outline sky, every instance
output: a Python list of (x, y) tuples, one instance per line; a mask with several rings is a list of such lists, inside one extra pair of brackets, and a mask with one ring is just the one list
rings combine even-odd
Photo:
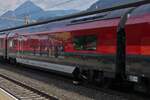
[[(61, 10), (64, 9), (71, 9), (84, 10), (88, 8), (88, 7), (97, 1), (99, 0), (30, 0), (31, 1), (33, 2), (45, 10), (54, 10), (58, 9), (56, 10), (61, 9)], [(4, 13), (9, 10), (13, 10), (15, 9), (23, 3), (27, 1), (29, 0), (27, 0), (0, 0), (0, 15)]]

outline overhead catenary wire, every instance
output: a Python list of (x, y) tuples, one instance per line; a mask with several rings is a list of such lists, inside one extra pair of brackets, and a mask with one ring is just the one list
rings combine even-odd
[(69, 19), (79, 17), (90, 15), (91, 15), (104, 12), (115, 10), (120, 9), (131, 7), (136, 7), (141, 5), (150, 3), (150, 0), (141, 0), (143, 1), (138, 1), (136, 2), (123, 5), (120, 5), (109, 8), (102, 9), (98, 9), (91, 11), (85, 11), (74, 14), (68, 15), (61, 17), (55, 18), (48, 20), (40, 22), (30, 24), (26, 25), (24, 25), (16, 27), (4, 29), (1, 29), (0, 32), (4, 32), (18, 29), (23, 28), (24, 28), (37, 25), (46, 24), (52, 22), (53, 22)]

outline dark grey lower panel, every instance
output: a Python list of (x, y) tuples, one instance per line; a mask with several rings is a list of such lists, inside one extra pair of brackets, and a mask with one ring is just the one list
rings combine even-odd
[(40, 67), (45, 69), (52, 70), (65, 73), (70, 74), (72, 74), (76, 68), (75, 66), (70, 66), (57, 64), (44, 62), (40, 61), (25, 59), (18, 58), (16, 59), (18, 63), (20, 63), (33, 66)]

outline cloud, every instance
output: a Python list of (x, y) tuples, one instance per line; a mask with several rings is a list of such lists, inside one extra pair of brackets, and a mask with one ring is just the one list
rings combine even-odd
[[(71, 1), (67, 0), (30, 0), (32, 1), (39, 6), (46, 10), (49, 10), (62, 9), (60, 10), (65, 9), (74, 9), (83, 10), (87, 8), (92, 4), (98, 0), (69, 0)], [(29, 0), (0, 0), (1, 4), (0, 2), (0, 14), (1, 14), (9, 10), (13, 10), (19, 6), (23, 3)]]
[[(0, 2), (0, 12), (7, 11), (8, 9), (12, 9), (15, 5), (17, 5), (18, 0), (7, 0), (3, 1), (5, 0), (0, 0), (1, 4)], [(10, 2), (11, 2), (11, 3), (10, 4)]]

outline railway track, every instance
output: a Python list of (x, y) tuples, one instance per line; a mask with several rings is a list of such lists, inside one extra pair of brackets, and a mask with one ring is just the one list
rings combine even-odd
[(0, 74), (0, 86), (3, 90), (4, 89), (9, 93), (15, 97), (19, 100), (57, 100), (59, 99), (53, 96), (51, 96), (43, 92), (38, 90), (23, 83), (21, 83), (21, 82), (11, 78), (2, 74)]
[[(29, 98), (29, 100), (32, 100), (32, 95), (31, 96), (29, 95), (30, 93), (32, 94), (32, 93), (35, 93), (35, 94), (37, 97), (33, 97), (35, 100), (38, 99), (39, 100), (58, 100), (58, 98), (61, 98), (62, 100), (76, 100), (76, 99), (65, 99), (58, 96), (59, 95), (62, 93), (58, 94), (58, 95), (56, 94), (58, 96), (58, 98), (54, 97), (54, 96), (49, 96), (49, 95), (45, 94), (45, 92), (44, 93), (39, 91), (45, 91), (45, 90), (41, 90), (41, 89), (37, 90), (37, 89), (35, 89), (36, 86), (34, 88), (31, 85), (30, 86), (26, 86), (25, 84), (29, 84), (30, 82), (29, 82), (30, 80), (27, 80), (24, 78), (21, 79), (21, 76), (20, 79), (16, 77), (18, 77), (18, 75), (20, 75), (22, 73), (22, 74), (27, 74), (28, 77), (31, 77), (30, 75), (31, 75), (30, 73), (32, 73), (32, 76), (35, 76), (31, 78), (35, 78), (36, 76), (37, 80), (39, 80), (38, 77), (43, 77), (42, 80), (39, 81), (43, 81), (44, 82), (44, 80), (48, 80), (49, 79), (52, 80), (52, 83), (49, 83), (49, 84), (55, 83), (56, 86), (57, 86), (57, 83), (54, 81), (59, 80), (58, 83), (59, 84), (58, 87), (61, 87), (61, 88), (67, 87), (67, 89), (70, 88), (70, 90), (73, 89), (72, 91), (75, 91), (75, 94), (80, 91), (82, 93), (81, 91), (83, 91), (84, 88), (84, 92), (87, 92), (87, 93), (84, 93), (87, 94), (87, 98), (89, 96), (90, 98), (94, 98), (96, 100), (133, 100), (133, 99), (136, 99), (136, 100), (149, 100), (149, 98), (146, 97), (146, 98), (142, 96), (138, 95), (131, 92), (131, 93), (124, 93), (124, 92), (115, 91), (116, 90), (108, 89), (107, 87), (105, 88), (104, 87), (97, 87), (97, 86), (94, 86), (92, 84), (85, 83), (85, 84), (79, 85), (79, 86), (76, 86), (71, 83), (72, 82), (71, 80), (64, 77), (58, 76), (57, 75), (50, 75), (50, 74), (43, 73), (43, 71), (39, 71), (39, 70), (33, 70), (32, 68), (30, 71), (29, 68), (23, 68), (23, 66), (21, 67), (5, 65), (4, 67), (6, 68), (6, 70), (12, 71), (12, 70), (15, 71), (18, 70), (19, 71), (19, 74), (18, 75), (15, 75), (15, 77), (13, 77), (13, 75), (6, 71), (5, 73), (2, 73), (0, 74), (0, 80), (5, 79), (5, 81), (9, 81), (12, 82), (14, 84), (14, 83), (20, 86), (20, 87), (23, 87), (23, 89), (21, 89), (21, 92), (25, 88), (25, 89), (30, 90), (25, 93), (21, 93), (19, 92), (19, 96), (16, 97), (24, 100), (25, 99), (25, 100)], [(20, 91), (16, 89), (13, 91), (13, 93), (9, 92), (15, 96), (18, 95), (18, 94), (13, 94), (13, 93), (18, 93), (14, 91)], [(68, 96), (73, 93), (68, 93), (66, 92), (66, 89), (64, 93), (67, 93), (62, 95)], [(4, 84), (4, 87), (3, 88), (8, 88), (7, 85), (9, 86), (11, 86), (11, 85), (7, 84), (6, 85)], [(21, 81), (25, 80), (23, 84), (22, 83), (20, 83)], [(43, 85), (44, 88), (44, 84), (40, 84), (40, 87), (42, 87), (42, 85)], [(51, 89), (52, 87), (45, 87), (45, 88), (48, 88)], [(77, 97), (78, 100), (83, 100)], [(21, 70), (23, 70), (23, 73), (22, 72), (20, 73)], [(35, 74), (38, 73), (38, 75), (33, 75)], [(17, 78), (17, 80), (14, 80), (15, 78)], [(63, 86), (62, 84), (67, 84)], [(7, 76), (4, 74), (7, 73)], [(2, 87), (1, 84), (0, 84), (0, 87)], [(26, 83), (25, 81), (29, 81)], [(7, 82), (3, 82), (3, 83), (7, 83)], [(48, 94), (48, 90), (46, 90)], [(25, 94), (27, 94), (26, 96), (24, 96)], [(11, 78), (8, 77), (11, 76)], [(2, 83), (1, 80), (0, 83)], [(61, 82), (61, 85), (60, 85), (60, 82)], [(22, 97), (22, 94), (23, 94), (23, 97)], [(10, 90), (8, 89), (7, 91)], [(3, 72), (5, 71), (3, 70)], [(48, 78), (46, 78), (47, 76)], [(31, 80), (32, 82), (33, 80)], [(72, 84), (71, 86), (70, 84)], [(15, 86), (13, 86), (14, 88)], [(89, 91), (89, 93), (88, 92)]]

